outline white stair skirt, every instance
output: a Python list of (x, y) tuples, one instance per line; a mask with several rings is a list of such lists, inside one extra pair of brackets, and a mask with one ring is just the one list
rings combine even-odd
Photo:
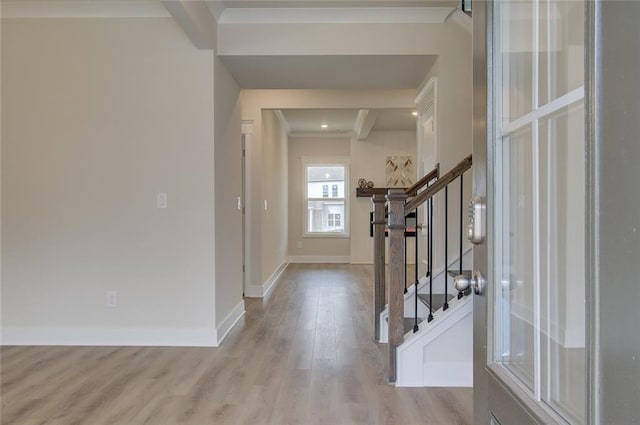
[[(415, 313), (414, 286), (412, 285), (404, 296), (404, 317), (414, 318)], [(388, 343), (388, 304), (379, 316), (380, 330), (380, 338), (378, 342), (383, 343)], [(444, 294), (444, 282), (445, 276), (444, 269), (434, 271), (433, 283), (434, 289), (433, 294)], [(471, 269), (473, 261), (472, 252), (471, 248), (463, 253), (463, 269)], [(418, 285), (419, 293), (428, 293), (429, 284), (429, 278), (422, 276)], [(428, 308), (422, 303), (418, 301), (418, 317), (425, 319), (428, 315)], [(452, 295), (458, 295), (453, 285), (453, 279), (448, 278), (448, 292)], [(449, 270), (456, 270), (459, 268), (458, 263), (458, 257), (450, 261)]]
[(429, 323), (425, 321), (420, 324), (420, 329), (416, 334), (408, 333), (403, 344), (397, 348), (397, 387), (473, 387), (473, 294), (458, 300), (452, 300), (449, 310), (436, 312), (433, 321)]

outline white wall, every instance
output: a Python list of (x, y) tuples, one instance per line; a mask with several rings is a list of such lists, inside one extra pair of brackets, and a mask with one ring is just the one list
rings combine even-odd
[(286, 224), (289, 220), (288, 197), (288, 138), (273, 110), (263, 110), (262, 115), (262, 177), (263, 201), (267, 200), (267, 210), (262, 202), (262, 239), (261, 243), (262, 253), (262, 283), (266, 282), (285, 260), (288, 255), (288, 230)]
[[(462, 30), (457, 24), (450, 20), (443, 25), (441, 55), (427, 75), (420, 89), (435, 77), (437, 81), (436, 120), (436, 162), (440, 164), (441, 175), (449, 171), (458, 163), (471, 153), (472, 143), (472, 49), (470, 33)], [(459, 257), (459, 182), (457, 179), (449, 188), (449, 262)], [(434, 270), (444, 266), (444, 204), (443, 195), (439, 194), (435, 199), (434, 242)], [(463, 216), (463, 225), (466, 225), (466, 207), (471, 195), (471, 170), (464, 175), (465, 181), (463, 196), (464, 207)], [(463, 234), (463, 246), (465, 251), (469, 246), (469, 242)], [(429, 156), (422, 146), (421, 156)], [(427, 253), (422, 248), (421, 253)]]
[(456, 24), (448, 22), (444, 24), (428, 24), (414, 23), (390, 24), (372, 23), (356, 24), (352, 23), (341, 24), (218, 24), (218, 54), (223, 55), (366, 55), (440, 54), (448, 41), (445, 37), (451, 36), (444, 27)]
[[(176, 344), (207, 345), (215, 341), (214, 186), (214, 115), (213, 52), (197, 50), (171, 18), (155, 19), (14, 19), (2, 21), (2, 321), (4, 342)], [(119, 307), (105, 308), (107, 290), (118, 290)], [(168, 192), (168, 209), (156, 209), (156, 195), (158, 191)]]
[(226, 329), (244, 309), (242, 295), (243, 291), (242, 256), (242, 213), (237, 207), (237, 200), (242, 194), (242, 153), (240, 109), (240, 91), (238, 85), (220, 60), (216, 57), (214, 63), (214, 86), (215, 98), (214, 109), (215, 143), (215, 262), (220, 266), (216, 268), (215, 282), (216, 292), (216, 323), (218, 328), (222, 327)]
[[(416, 160), (416, 131), (374, 131), (364, 140), (359, 140), (355, 137), (351, 137), (350, 150), (352, 165), (351, 182), (353, 189), (351, 193), (351, 240), (350, 255), (352, 263), (358, 263), (373, 264), (373, 239), (370, 235), (369, 213), (374, 209), (370, 198), (360, 198), (356, 197), (355, 187), (359, 178), (373, 181), (375, 187), (386, 187), (385, 161), (387, 156), (411, 156)], [(414, 262), (414, 252), (413, 239), (409, 237), (407, 255), (409, 264)]]
[[(289, 254), (293, 257), (350, 257), (350, 238), (333, 236), (329, 237), (312, 236), (304, 237), (303, 233), (307, 210), (304, 206), (304, 188), (303, 157), (350, 157), (350, 139), (343, 137), (332, 138), (314, 137), (290, 137), (289, 146), (289, 182), (288, 186), (289, 194)], [(350, 191), (355, 191), (354, 186), (350, 186)]]

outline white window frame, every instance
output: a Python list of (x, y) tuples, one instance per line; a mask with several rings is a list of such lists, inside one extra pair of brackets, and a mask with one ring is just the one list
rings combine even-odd
[[(349, 215), (350, 207), (350, 161), (349, 157), (302, 157), (302, 181), (303, 189), (302, 210), (304, 213), (302, 215), (303, 237), (308, 238), (346, 238), (350, 237)], [(325, 201), (330, 200), (344, 201), (344, 213), (341, 218), (344, 224), (344, 232), (308, 232), (308, 194), (307, 169), (311, 166), (325, 166), (344, 167), (344, 198), (312, 198), (311, 200)]]

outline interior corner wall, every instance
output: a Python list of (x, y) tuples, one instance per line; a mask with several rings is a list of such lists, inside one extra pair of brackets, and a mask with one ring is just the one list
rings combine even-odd
[[(171, 18), (77, 19), (3, 19), (2, 24), (2, 274), (2, 332), (4, 344), (214, 345), (215, 341), (214, 163), (213, 52), (197, 50)], [(167, 192), (168, 208), (156, 209), (156, 192)], [(117, 291), (117, 307), (107, 308), (107, 291)]]
[[(373, 239), (370, 235), (370, 224), (369, 215), (373, 208), (371, 198), (355, 197), (358, 178), (363, 178), (374, 183), (374, 187), (386, 187), (386, 171), (385, 162), (387, 156), (411, 156), (416, 159), (416, 131), (374, 131), (363, 141), (352, 136), (350, 145), (351, 149), (351, 239), (350, 250), (351, 264), (373, 264)], [(414, 263), (414, 247), (409, 238), (407, 249), (408, 263)]]
[(216, 327), (228, 327), (244, 309), (243, 305), (242, 240), (242, 211), (238, 209), (238, 200), (242, 195), (242, 148), (240, 90), (232, 76), (216, 55), (214, 59), (214, 114), (215, 136), (214, 150), (215, 166), (215, 262), (217, 266), (215, 275), (216, 307)]
[(288, 219), (289, 215), (288, 200), (288, 137), (277, 117), (273, 110), (262, 110), (262, 180), (263, 200), (267, 202), (267, 207), (262, 209), (262, 221), (263, 227), (261, 244), (262, 250), (262, 283), (266, 283), (273, 274), (277, 272), (288, 256)]

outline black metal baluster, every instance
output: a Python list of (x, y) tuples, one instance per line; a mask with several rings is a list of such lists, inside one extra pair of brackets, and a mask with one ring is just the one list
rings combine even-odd
[[(461, 173), (460, 178), (460, 206), (459, 229), (459, 273), (461, 276), (463, 269), (463, 244), (462, 246), (463, 240), (463, 176)], [(463, 298), (464, 294), (461, 290), (460, 292), (459, 290), (457, 298), (459, 299)]]
[(418, 212), (418, 208), (416, 208), (415, 213), (415, 267), (414, 300), (415, 315), (414, 316), (414, 326), (413, 331), (414, 333), (419, 330), (418, 323), (418, 294), (419, 272), (419, 249), (418, 226), (418, 219), (419, 215)]
[(445, 228), (444, 243), (444, 253), (445, 251), (444, 260), (445, 271), (444, 274), (444, 299), (443, 312), (449, 308), (448, 301), (448, 184), (445, 188), (445, 194), (444, 192), (445, 200), (445, 210), (444, 215), (445, 223), (444, 230)]
[(428, 322), (431, 322), (433, 319), (433, 261), (433, 196), (429, 200), (429, 218), (430, 216), (429, 224), (429, 311)]
[(404, 255), (405, 255), (404, 261), (405, 265), (404, 274), (404, 294), (408, 293), (407, 284), (407, 249), (406, 251), (407, 243), (407, 233), (406, 228), (407, 220), (407, 216), (405, 216), (405, 230), (404, 237), (405, 247), (405, 251)]

